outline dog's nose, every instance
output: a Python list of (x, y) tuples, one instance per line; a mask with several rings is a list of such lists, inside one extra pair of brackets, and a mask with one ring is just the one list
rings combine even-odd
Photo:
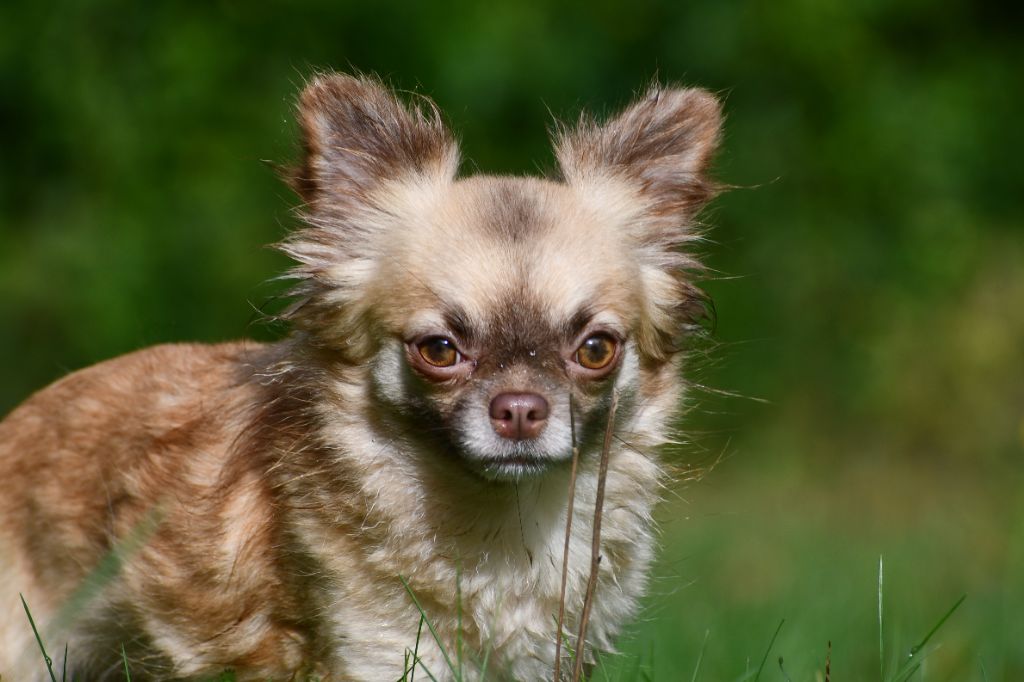
[(489, 413), (494, 430), (502, 437), (515, 440), (530, 439), (536, 438), (544, 428), (549, 412), (549, 404), (543, 396), (533, 393), (501, 393), (491, 401)]

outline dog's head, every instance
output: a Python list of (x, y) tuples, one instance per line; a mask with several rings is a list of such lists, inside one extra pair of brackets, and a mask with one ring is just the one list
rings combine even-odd
[(296, 260), (297, 302), (290, 315), (309, 342), (334, 353), (341, 364), (370, 366), (375, 398), (449, 444), (470, 467), (490, 479), (514, 479), (538, 473), (571, 456), (572, 427), (580, 438), (599, 430), (613, 387), (630, 396), (662, 391), (674, 396), (678, 381), (671, 362), (700, 294), (686, 278), (696, 265), (684, 247), (698, 236), (692, 228), (694, 216), (715, 191), (705, 173), (719, 134), (720, 112), (716, 99), (701, 89), (654, 88), (606, 124), (586, 120), (556, 132), (555, 148), (561, 172), (560, 179), (478, 176), (457, 179), (458, 149), (431, 101), (407, 107), (377, 80), (330, 74), (313, 79), (302, 94), (299, 109), (305, 153), (292, 181), (303, 200), (306, 225), (282, 246)]

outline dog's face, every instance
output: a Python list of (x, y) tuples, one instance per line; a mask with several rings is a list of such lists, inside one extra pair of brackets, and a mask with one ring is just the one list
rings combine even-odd
[[(617, 378), (629, 386), (636, 382), (638, 357), (633, 341), (642, 299), (640, 266), (607, 217), (586, 206), (566, 185), (530, 179), (477, 177), (452, 183), (442, 191), (430, 191), (395, 203), (405, 209), (394, 218), (407, 229), (396, 229), (377, 274), (377, 285), (392, 301), (379, 309), (387, 339), (375, 362), (376, 383), (390, 401), (444, 429), (463, 457), (477, 470), (491, 478), (514, 478), (543, 471), (548, 465), (570, 457), (572, 440), (569, 395), (573, 395), (577, 418), (599, 410)], [(577, 426), (578, 437), (586, 423)]]
[(298, 261), (299, 299), (292, 316), (314, 343), (338, 350), (340, 361), (371, 366), (375, 399), (411, 418), (418, 428), (445, 441), (473, 470), (490, 479), (519, 480), (570, 458), (573, 438), (584, 440), (599, 432), (613, 388), (628, 396), (659, 389), (642, 384), (672, 357), (697, 295), (685, 274), (696, 264), (678, 248), (695, 237), (689, 223), (714, 190), (703, 175), (718, 134), (719, 108), (710, 94), (693, 90), (656, 90), (603, 127), (588, 122), (561, 132), (556, 143), (562, 180), (480, 176), (456, 180), (457, 148), (432, 108), (428, 115), (406, 108), (376, 81), (337, 76), (313, 81), (300, 104), (306, 155), (293, 181), (306, 201), (306, 227), (283, 246)]

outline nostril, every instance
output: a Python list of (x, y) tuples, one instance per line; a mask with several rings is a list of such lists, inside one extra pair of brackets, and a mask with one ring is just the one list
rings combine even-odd
[(500, 394), (493, 399), (491, 403), (489, 412), (492, 419), (503, 421), (508, 421), (514, 419), (513, 410), (513, 405), (511, 399), (511, 394)]
[(541, 400), (538, 404), (530, 406), (526, 416), (529, 421), (542, 421), (548, 418), (548, 406), (546, 401), (540, 396), (535, 396)]

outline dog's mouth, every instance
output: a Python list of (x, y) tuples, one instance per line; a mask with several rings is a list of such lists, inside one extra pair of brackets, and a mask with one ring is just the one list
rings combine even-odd
[(479, 472), (486, 478), (493, 481), (514, 482), (538, 477), (546, 473), (557, 464), (559, 460), (551, 458), (528, 454), (515, 454), (513, 455), (483, 458), (474, 462)]

